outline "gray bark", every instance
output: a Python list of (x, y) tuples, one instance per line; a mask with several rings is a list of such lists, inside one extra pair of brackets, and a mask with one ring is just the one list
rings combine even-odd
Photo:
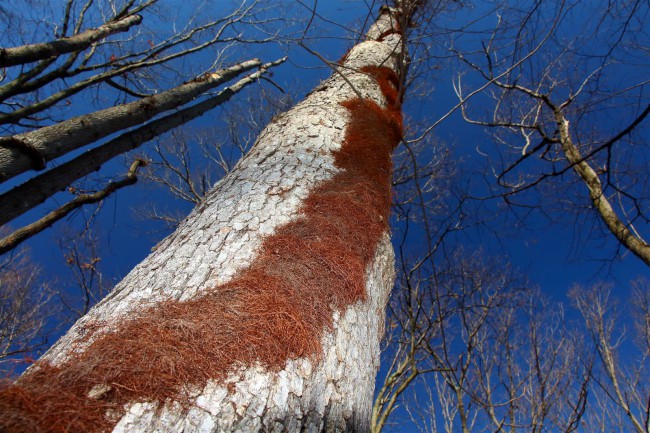
[[(384, 104), (384, 97), (375, 79), (357, 70), (365, 65), (384, 66), (398, 71), (402, 45), (400, 35), (392, 34), (380, 41), (365, 41), (353, 48), (339, 72), (321, 84), (302, 102), (266, 127), (249, 153), (206, 197), (173, 234), (161, 242), (150, 255), (118, 284), (110, 295), (83, 317), (43, 358), (55, 365), (60, 365), (90, 344), (83, 331), (89, 326), (107, 332), (117, 323), (142, 309), (169, 299), (187, 300), (211, 290), (217, 290), (253, 261), (264, 238), (282, 225), (299, 217), (302, 202), (319, 183), (330, 179), (338, 172), (332, 153), (341, 147), (350, 113), (339, 103), (359, 97)], [(209, 382), (196, 388), (194, 403), (188, 411), (173, 402), (133, 402), (116, 425), (115, 432), (348, 431), (368, 431), (386, 303), (394, 280), (394, 257), (388, 234), (384, 232), (373, 260), (366, 270), (366, 299), (333, 314), (333, 327), (322, 335), (322, 356), (316, 360), (308, 358), (289, 359), (280, 371), (266, 370), (259, 365), (240, 365), (229, 371), (226, 380)], [(383, 34), (391, 25), (389, 14), (382, 14), (371, 34)]]

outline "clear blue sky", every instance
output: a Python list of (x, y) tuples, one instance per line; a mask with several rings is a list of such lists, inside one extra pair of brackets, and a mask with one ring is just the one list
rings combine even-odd
[[(557, 299), (562, 300), (568, 288), (577, 283), (588, 285), (597, 280), (613, 281), (621, 295), (626, 293), (630, 280), (649, 274), (647, 267), (631, 254), (625, 254), (622, 260), (602, 261), (614, 255), (616, 244), (610, 236), (591, 239), (590, 233), (584, 231), (589, 225), (575, 226), (576, 214), (561, 212), (556, 215), (556, 222), (550, 223), (535, 212), (527, 221), (528, 228), (514, 229), (511, 217), (499, 216), (485, 232), (471, 230), (463, 242), (466, 248), (482, 249), (488, 253), (502, 255), (526, 273), (532, 282)], [(163, 193), (142, 184), (117, 192), (105, 202), (94, 226), (100, 238), (101, 266), (105, 278), (117, 280), (147, 255), (152, 246), (166, 233), (159, 224), (134, 218), (134, 209), (144, 202), (156, 202), (158, 206), (174, 206), (175, 202)], [(268, 62), (288, 53), (291, 60), (273, 71), (273, 80), (300, 98), (330, 72), (319, 60), (297, 45), (282, 45), (248, 46), (243, 57), (255, 55)], [(425, 100), (411, 98), (406, 106), (408, 116), (422, 123), (433, 122), (453, 107), (457, 101), (452, 89), (452, 81), (458, 71), (451, 69), (445, 59), (445, 42), (443, 35), (434, 41), (440, 45), (431, 48), (440, 57), (431, 61), (438, 69), (432, 74), (430, 83), (435, 89)], [(476, 149), (490, 146), (491, 138), (479, 128), (469, 127), (457, 113), (438, 126), (434, 135), (451, 146), (455, 158), (462, 160), (465, 170), (480, 170), (486, 161)], [(56, 239), (60, 237), (63, 224), (59, 224), (27, 242), (35, 259), (43, 265), (44, 272), (55, 287), (74, 290), (66, 274), (62, 253), (56, 245)], [(352, 43), (344, 29), (316, 18), (312, 35), (328, 35), (327, 39), (306, 39), (308, 46), (330, 60), (338, 59)], [(318, 1), (318, 11), (331, 20), (354, 29), (365, 16), (367, 8), (364, 2), (344, 0)], [(191, 125), (196, 128), (218, 123), (221, 109), (216, 109)], [(475, 9), (441, 20), (449, 27), (481, 12)], [(102, 169), (105, 174), (124, 173), (124, 158), (119, 158)], [(93, 212), (93, 208), (86, 208), (66, 222), (76, 229), (83, 224), (82, 214), (88, 216)], [(640, 69), (621, 65), (621, 74), (637, 75)], [(31, 212), (15, 223), (27, 222), (39, 213)], [(499, 200), (485, 204), (487, 211), (496, 209)], [(467, 84), (474, 87), (478, 84), (470, 78)], [(211, 59), (200, 58), (208, 65)]]

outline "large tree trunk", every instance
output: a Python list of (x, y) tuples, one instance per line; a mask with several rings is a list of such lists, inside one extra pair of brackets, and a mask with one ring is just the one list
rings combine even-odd
[(368, 431), (386, 302), (394, 281), (393, 254), (388, 231), (391, 165), (390, 153), (401, 137), (400, 90), (403, 52), (395, 11), (384, 8), (365, 41), (351, 49), (334, 75), (319, 85), (304, 101), (266, 126), (249, 154), (209, 193), (202, 204), (101, 302), (73, 327), (52, 349), (15, 384), (0, 392), (0, 429), (56, 426), (73, 431), (111, 430), (123, 432), (156, 431), (210, 432), (220, 431)]

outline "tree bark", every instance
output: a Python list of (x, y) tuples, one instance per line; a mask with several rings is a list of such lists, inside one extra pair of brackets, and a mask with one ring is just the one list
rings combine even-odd
[[(87, 427), (91, 422), (103, 423), (98, 429), (113, 428), (115, 432), (310, 431), (368, 431), (386, 304), (394, 279), (394, 256), (387, 227), (390, 198), (390, 148), (372, 148), (377, 143), (396, 145), (401, 137), (400, 84), (397, 74), (403, 70), (402, 42), (394, 10), (384, 8), (365, 41), (353, 47), (333, 76), (319, 85), (302, 103), (275, 119), (262, 132), (248, 155), (215, 187), (181, 225), (64, 336), (17, 383), (0, 394), (0, 411), (8, 415), (3, 423), (11, 426), (30, 416), (46, 420), (48, 410), (67, 398), (68, 388), (79, 387), (81, 393), (69, 398), (67, 425)], [(92, 410), (100, 410), (104, 418), (83, 422)], [(38, 402), (38, 414), (26, 415), (23, 409)], [(210, 337), (195, 345), (187, 343), (205, 332)], [(144, 381), (138, 376), (150, 374), (154, 365), (157, 376)], [(203, 351), (203, 346), (217, 345), (215, 351)], [(171, 393), (162, 384), (175, 384)], [(228, 358), (220, 364), (212, 356)]]

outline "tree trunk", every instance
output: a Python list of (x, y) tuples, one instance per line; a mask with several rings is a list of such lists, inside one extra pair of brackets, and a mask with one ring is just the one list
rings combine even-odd
[(73, 327), (45, 356), (13, 385), (0, 392), (0, 430), (53, 425), (72, 431), (164, 432), (267, 431), (368, 431), (386, 303), (394, 281), (394, 259), (388, 231), (391, 167), (390, 154), (401, 138), (402, 42), (395, 11), (383, 8), (366, 41), (357, 45), (346, 55), (336, 73), (317, 87), (302, 103), (275, 119), (262, 132), (249, 154), (207, 195), (203, 203), (105, 298)]

